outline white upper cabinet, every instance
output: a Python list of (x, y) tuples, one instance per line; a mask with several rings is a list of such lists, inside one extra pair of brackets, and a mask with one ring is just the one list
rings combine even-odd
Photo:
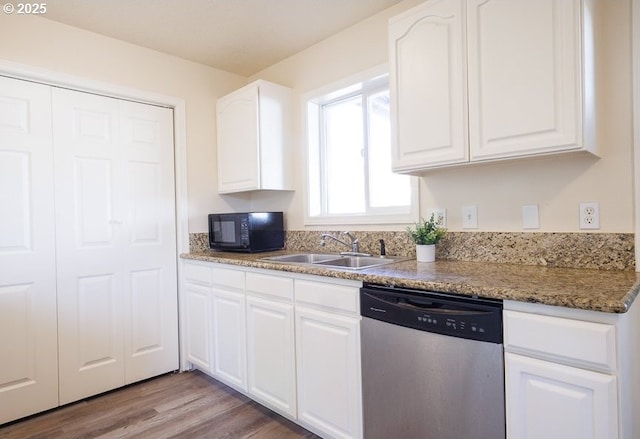
[(230, 193), (260, 190), (292, 190), (291, 149), (290, 121), (291, 115), (291, 89), (262, 80), (258, 80), (234, 92), (219, 99), (217, 103), (217, 121), (218, 139), (217, 143), (218, 163), (218, 193)]
[(394, 130), (392, 163), (394, 171), (409, 173), (440, 166), (571, 151), (594, 151), (593, 86), (592, 44), (589, 20), (584, 19), (588, 4), (578, 0), (433, 0), (420, 5), (391, 20), (389, 30)]
[(390, 82), (392, 117), (392, 164), (394, 171), (403, 172), (427, 167), (464, 162), (468, 161), (468, 142), (466, 112), (466, 66), (462, 4), (460, 0), (440, 0), (425, 3), (391, 20), (389, 28)]

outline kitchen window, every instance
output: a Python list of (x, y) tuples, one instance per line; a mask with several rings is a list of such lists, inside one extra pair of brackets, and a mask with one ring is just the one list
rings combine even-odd
[(315, 224), (409, 223), (415, 221), (417, 214), (417, 178), (391, 173), (391, 158), (390, 107), (388, 75), (377, 72), (357, 80), (339, 85), (317, 93), (305, 99), (307, 112), (308, 168), (306, 224)]

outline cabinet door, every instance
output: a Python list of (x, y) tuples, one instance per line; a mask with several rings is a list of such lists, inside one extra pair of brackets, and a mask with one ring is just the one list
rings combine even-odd
[(579, 148), (582, 141), (581, 126), (581, 53), (579, 20), (580, 2), (575, 0), (468, 0), (469, 121), (471, 160), (478, 160), (545, 153)]
[(0, 203), (2, 211), (0, 215), (0, 350), (2, 358), (0, 365), (0, 424), (58, 406), (57, 324), (56, 313), (55, 244), (53, 188), (50, 87), (0, 76)]
[(359, 319), (336, 315), (304, 307), (296, 307), (296, 340), (298, 399), (298, 420), (313, 429), (335, 438), (360, 438), (362, 434), (362, 426)]
[(212, 291), (213, 307), (212, 321), (213, 327), (212, 335), (213, 367), (213, 375), (225, 383), (244, 392), (247, 390), (246, 369), (246, 326), (245, 297), (243, 293), (222, 290), (215, 287)]
[(296, 417), (295, 389), (294, 313), (292, 304), (263, 299), (250, 296), (247, 299), (247, 354), (248, 390), (250, 395), (270, 407), (291, 417)]
[(258, 189), (260, 184), (259, 149), (258, 100), (258, 85), (251, 85), (243, 88), (218, 100), (217, 105), (217, 128), (218, 132), (217, 143), (218, 179), (218, 193), (227, 193)]
[(186, 328), (184, 340), (186, 344), (186, 353), (188, 361), (204, 371), (211, 373), (212, 369), (211, 343), (212, 325), (211, 294), (210, 288), (190, 283), (185, 283), (184, 295)]
[(447, 164), (464, 162), (468, 161), (467, 125), (465, 35), (462, 0), (437, 0), (428, 2), (392, 19), (389, 26), (390, 82), (392, 121), (392, 164), (394, 171), (401, 172)]
[(551, 438), (574, 439), (613, 439), (618, 438), (618, 418), (616, 377), (513, 354), (506, 353), (506, 390), (507, 434), (508, 438), (529, 439), (547, 439)]

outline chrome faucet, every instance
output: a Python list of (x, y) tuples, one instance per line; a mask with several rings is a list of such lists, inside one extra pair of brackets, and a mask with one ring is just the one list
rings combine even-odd
[(330, 234), (326, 233), (321, 234), (321, 240), (320, 245), (323, 246), (325, 245), (325, 239), (330, 238), (335, 241), (344, 245), (352, 250), (349, 252), (339, 252), (344, 255), (363, 256), (369, 256), (369, 254), (364, 253), (360, 253), (359, 248), (359, 241), (357, 237), (356, 237), (348, 231), (345, 231), (340, 233), (346, 236), (351, 240), (350, 244)]

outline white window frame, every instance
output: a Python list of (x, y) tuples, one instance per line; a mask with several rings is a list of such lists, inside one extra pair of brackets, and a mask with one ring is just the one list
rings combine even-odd
[(335, 93), (375, 78), (389, 74), (387, 64), (367, 70), (308, 93), (302, 97), (302, 101), (304, 120), (303, 139), (305, 162), (304, 225), (343, 225), (366, 224), (410, 224), (417, 221), (419, 213), (419, 177), (410, 177), (411, 195), (410, 207), (406, 213), (391, 212), (384, 209), (376, 209), (372, 212), (344, 215), (310, 215), (311, 193), (310, 178), (320, 178), (315, 174), (320, 172), (320, 169), (311, 169), (310, 164), (314, 159), (310, 153), (311, 149), (319, 149), (320, 133), (320, 123), (318, 115), (321, 106), (335, 97)]

